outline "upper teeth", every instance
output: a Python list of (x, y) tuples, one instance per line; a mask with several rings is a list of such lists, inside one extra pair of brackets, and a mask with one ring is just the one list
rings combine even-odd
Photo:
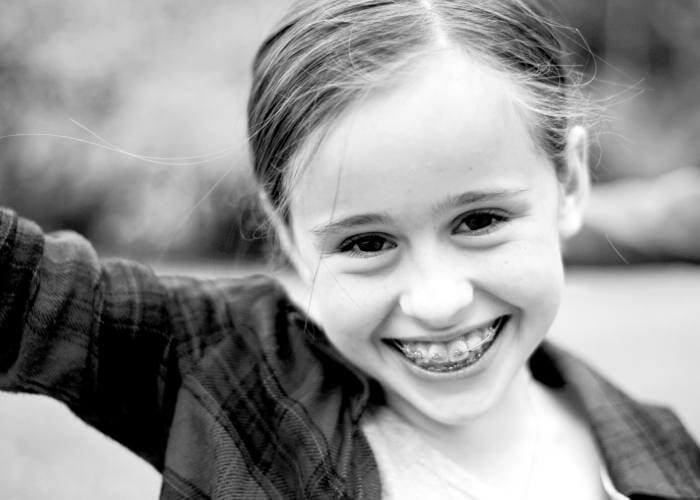
[(448, 362), (452, 363), (461, 361), (467, 358), (484, 344), (490, 341), (494, 335), (501, 320), (497, 320), (490, 326), (472, 330), (457, 338), (446, 342), (397, 341), (397, 344), (404, 354), (415, 361), (427, 363), (434, 362)]

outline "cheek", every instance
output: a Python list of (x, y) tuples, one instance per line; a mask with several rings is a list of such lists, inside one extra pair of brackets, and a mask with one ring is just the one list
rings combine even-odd
[(558, 310), (564, 286), (564, 274), (557, 234), (550, 234), (538, 239), (532, 239), (525, 242), (514, 243), (503, 249), (497, 265), (491, 267), (491, 272), (499, 276), (493, 280), (501, 284), (500, 298), (522, 310), (527, 321), (538, 324), (542, 328), (548, 329)]
[(394, 308), (395, 301), (389, 285), (385, 280), (363, 277), (338, 275), (321, 265), (318, 270), (310, 299), (311, 310), (331, 341), (338, 347), (343, 347), (343, 352), (353, 348), (354, 340), (367, 339), (375, 335), (388, 320)]

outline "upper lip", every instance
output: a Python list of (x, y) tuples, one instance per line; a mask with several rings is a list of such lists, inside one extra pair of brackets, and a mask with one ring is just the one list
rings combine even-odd
[(383, 340), (388, 341), (411, 342), (448, 342), (464, 335), (469, 332), (491, 326), (506, 316), (500, 316), (477, 324), (451, 329), (448, 333), (442, 332), (431, 335), (426, 335), (407, 338), (384, 338)]

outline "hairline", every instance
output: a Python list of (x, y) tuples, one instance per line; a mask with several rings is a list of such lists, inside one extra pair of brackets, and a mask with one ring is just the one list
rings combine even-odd
[(425, 49), (408, 54), (388, 69), (378, 74), (374, 82), (366, 88), (357, 92), (355, 98), (349, 95), (342, 109), (337, 113), (328, 114), (305, 138), (288, 161), (288, 165), (282, 182), (283, 200), (279, 208), (285, 212), (284, 220), (291, 222), (290, 203), (295, 183), (299, 181), (315, 158), (325, 139), (343, 120), (365, 101), (381, 92), (392, 92), (411, 82), (402, 79), (399, 73), (411, 71), (432, 55), (448, 51), (459, 53), (470, 59), (481, 71), (506, 80), (505, 84), (514, 92), (508, 99), (515, 113), (525, 126), (531, 138), (536, 153), (540, 154), (554, 167), (552, 159), (541, 143), (541, 138), (537, 135), (538, 125), (533, 112), (526, 103), (534, 99), (524, 83), (520, 82), (506, 68), (499, 68), (494, 58), (490, 58), (452, 41), (449, 37), (440, 38)]

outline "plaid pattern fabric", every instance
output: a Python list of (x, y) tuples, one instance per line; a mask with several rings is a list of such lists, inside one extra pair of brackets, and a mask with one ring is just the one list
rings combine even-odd
[(553, 389), (568, 385), (577, 399), (590, 424), (601, 450), (611, 478), (617, 490), (633, 499), (700, 499), (700, 449), (675, 415), (664, 407), (641, 404), (630, 398), (590, 367), (570, 354), (546, 342), (530, 359), (530, 367), (534, 377)]
[[(37, 226), (0, 209), (0, 389), (46, 394), (65, 402), (78, 416), (147, 460), (163, 474), (162, 499), (246, 498), (366, 499), (382, 497), (377, 467), (359, 424), (364, 409), (380, 391), (345, 362), (315, 326), (288, 301), (282, 289), (268, 277), (210, 281), (156, 277), (148, 268), (120, 261), (99, 262), (90, 244), (72, 232), (44, 236)], [(546, 344), (531, 358), (534, 376), (554, 388), (569, 383), (581, 400), (597, 436), (616, 487), (632, 498), (700, 499), (700, 451), (674, 416), (666, 410), (637, 404), (572, 356)]]

